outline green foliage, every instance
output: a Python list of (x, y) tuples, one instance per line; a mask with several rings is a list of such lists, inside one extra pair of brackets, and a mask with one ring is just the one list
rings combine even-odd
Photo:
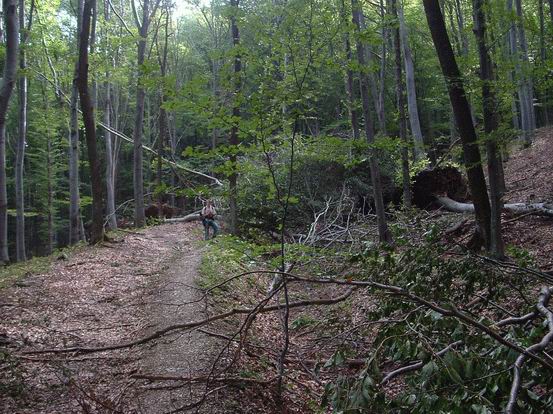
[[(413, 310), (418, 305), (385, 295), (381, 300), (377, 310), (366, 316), (369, 320), (406, 318), (402, 322), (383, 325), (375, 339), (375, 348), (367, 363), (367, 367), (357, 376), (341, 376), (326, 387), (324, 404), (339, 412), (357, 413), (369, 409), (379, 412), (401, 412), (424, 413), (432, 412), (465, 413), (468, 407), (475, 413), (500, 411), (505, 406), (512, 381), (511, 365), (518, 355), (481, 332), (461, 323), (457, 318), (447, 317), (433, 310)], [(398, 251), (384, 251), (371, 247), (351, 257), (361, 270), (355, 277), (361, 280), (366, 279), (401, 287), (407, 291), (447, 309), (456, 304), (467, 304), (476, 292), (482, 294), (489, 300), (498, 304), (512, 296), (512, 287), (522, 291), (526, 288), (526, 281), (503, 274), (493, 267), (478, 263), (470, 255), (445, 258), (446, 247), (439, 243), (440, 228), (430, 227), (425, 230), (426, 240), (422, 245), (414, 244), (400, 235), (397, 239), (403, 247)], [(405, 374), (405, 385), (397, 396), (388, 397), (380, 383), (384, 377), (378, 368), (388, 361), (401, 365), (420, 359), (425, 365), (411, 375)], [(519, 400), (519, 409), (529, 413), (547, 412), (553, 408), (553, 397), (532, 389), (524, 391)], [(542, 326), (525, 329), (519, 326), (510, 329), (506, 338), (523, 346), (528, 346), (541, 340), (546, 330)], [(525, 372), (525, 380), (538, 382), (548, 388), (553, 384), (550, 377), (540, 367), (530, 363)], [(456, 341), (464, 341), (439, 358), (435, 353)], [(482, 316), (480, 322), (489, 326), (490, 321)]]

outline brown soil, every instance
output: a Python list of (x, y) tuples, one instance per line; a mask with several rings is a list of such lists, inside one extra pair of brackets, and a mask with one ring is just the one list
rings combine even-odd
[[(174, 322), (200, 319), (205, 309), (194, 284), (202, 253), (196, 223), (157, 226), (138, 233), (128, 233), (122, 242), (100, 247), (87, 248), (67, 259), (57, 261), (49, 272), (39, 275), (30, 275), (0, 293), (2, 318), (0, 322), (0, 413), (96, 413), (103, 412), (142, 413), (164, 413), (195, 402), (203, 393), (204, 387), (169, 389), (133, 379), (135, 373), (194, 376), (208, 367), (213, 356), (212, 341), (193, 333), (170, 336), (158, 341), (126, 350), (85, 355), (68, 354), (22, 354), (30, 350), (119, 343), (135, 339)], [(212, 403), (205, 407), (206, 412), (224, 412), (222, 404)], [(209, 396), (215, 402), (219, 396), (215, 393)]]

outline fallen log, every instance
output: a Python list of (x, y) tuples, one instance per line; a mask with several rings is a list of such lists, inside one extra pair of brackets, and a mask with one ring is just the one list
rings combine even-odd
[[(195, 212), (182, 217), (168, 218), (164, 220), (164, 223), (185, 223), (195, 221), (200, 221), (201, 219), (200, 211)], [(218, 215), (215, 217), (218, 221), (222, 219), (222, 216)]]
[[(546, 203), (512, 203), (503, 205), (503, 210), (516, 214), (529, 214), (553, 217), (553, 205)], [(435, 198), (439, 205), (451, 212), (464, 213), (474, 213), (474, 205), (471, 203), (464, 203), (456, 201), (448, 197), (440, 196), (436, 196)]]
[(187, 215), (183, 217), (169, 218), (164, 220), (165, 223), (184, 223), (201, 220), (201, 217), (199, 213), (193, 213)]

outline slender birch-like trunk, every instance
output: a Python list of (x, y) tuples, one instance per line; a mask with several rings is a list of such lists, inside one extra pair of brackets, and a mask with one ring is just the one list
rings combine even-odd
[(416, 88), (415, 83), (415, 73), (412, 53), (408, 43), (408, 37), (402, 7), (398, 7), (398, 11), (399, 21), (401, 40), (404, 57), (404, 61), (406, 77), (407, 101), (411, 131), (414, 140), (415, 156), (418, 160), (424, 156), (424, 144), (417, 104)]

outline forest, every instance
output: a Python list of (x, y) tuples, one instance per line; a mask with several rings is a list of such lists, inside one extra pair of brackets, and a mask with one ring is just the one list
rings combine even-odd
[(476, 413), (553, 413), (553, 179), (553, 0), (1, 0), (0, 47), (0, 413)]

